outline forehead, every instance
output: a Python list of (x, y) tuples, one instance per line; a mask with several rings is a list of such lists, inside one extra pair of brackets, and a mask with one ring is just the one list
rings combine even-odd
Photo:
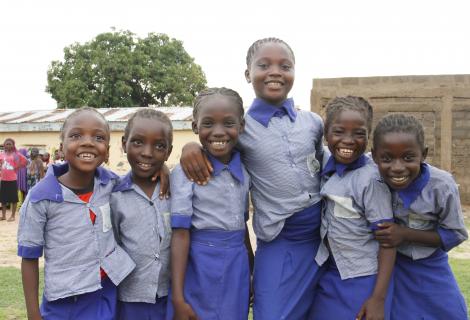
[(108, 128), (105, 120), (103, 119), (97, 114), (91, 111), (83, 111), (73, 116), (67, 120), (66, 125), (64, 131), (74, 128), (86, 128), (101, 129), (107, 132)]
[(340, 109), (332, 115), (333, 119), (333, 123), (338, 123), (344, 121), (358, 121), (365, 122), (365, 118), (364, 113), (358, 110), (346, 109)]
[(146, 118), (136, 117), (133, 122), (129, 132), (129, 136), (136, 135), (143, 135), (145, 136), (150, 135), (154, 136), (155, 135), (163, 136), (164, 139), (169, 135), (170, 131), (169, 125), (158, 119), (152, 118)]
[(209, 117), (213, 114), (221, 112), (221, 113), (232, 114), (236, 116), (241, 116), (240, 113), (239, 108), (237, 104), (233, 98), (227, 96), (219, 95), (214, 95), (206, 98), (201, 104), (200, 109), (198, 113), (199, 114), (198, 118), (205, 117)]
[(407, 132), (389, 132), (384, 134), (380, 137), (381, 143), (378, 147), (408, 149), (417, 148), (421, 149), (419, 145), (418, 141), (415, 135), (411, 133)]
[(279, 59), (290, 60), (293, 64), (294, 58), (291, 52), (285, 44), (281, 43), (271, 42), (262, 44), (254, 53), (253, 56), (253, 60), (268, 59)]

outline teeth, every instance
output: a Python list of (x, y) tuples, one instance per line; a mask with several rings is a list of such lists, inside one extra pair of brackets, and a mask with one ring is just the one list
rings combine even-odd
[(354, 150), (343, 148), (339, 148), (338, 150), (339, 154), (343, 157), (351, 157), (353, 155), (354, 151)]
[(408, 177), (391, 177), (390, 180), (391, 180), (395, 183), (402, 183), (408, 179)]
[(77, 156), (82, 159), (89, 160), (94, 159), (96, 156), (94, 154), (88, 153), (82, 153)]
[(213, 141), (209, 143), (212, 145), (211, 146), (215, 149), (222, 149), (226, 146), (227, 142), (228, 141)]
[(143, 163), (138, 163), (139, 166), (145, 169), (147, 169), (151, 167), (151, 164)]
[(268, 87), (268, 88), (277, 89), (281, 87), (283, 85), (278, 82), (269, 82), (267, 83)]

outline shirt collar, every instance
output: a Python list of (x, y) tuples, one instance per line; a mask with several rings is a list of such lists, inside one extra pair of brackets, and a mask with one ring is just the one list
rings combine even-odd
[[(68, 163), (62, 164), (55, 164), (51, 165), (47, 171), (46, 175), (30, 192), (30, 201), (34, 203), (43, 200), (50, 200), (56, 202), (63, 202), (64, 198), (62, 193), (62, 189), (59, 182), (58, 182), (57, 178), (67, 172), (69, 168)], [(98, 167), (95, 171), (95, 176), (99, 179), (100, 184), (105, 185), (112, 179), (115, 179), (117, 176), (112, 172), (102, 167)]]
[(221, 162), (210, 154), (208, 154), (208, 158), (210, 161), (214, 170), (213, 173), (214, 175), (218, 175), (224, 170), (228, 170), (233, 177), (242, 184), (244, 182), (244, 178), (242, 166), (240, 157), (240, 153), (237, 151), (232, 152), (232, 157), (228, 165), (226, 165)]
[(294, 106), (294, 102), (292, 98), (287, 99), (283, 102), (281, 106), (276, 106), (269, 103), (261, 99), (256, 98), (253, 102), (249, 110), (248, 109), (248, 114), (258, 122), (267, 128), (271, 118), (275, 116), (282, 117), (287, 114), (293, 123), (296, 119), (297, 113)]
[(409, 209), (411, 205), (418, 197), (421, 193), (424, 187), (426, 186), (430, 179), (430, 174), (428, 165), (426, 163), (422, 163), (420, 167), (421, 167), (419, 176), (406, 188), (398, 191), (398, 194), (403, 203), (404, 208)]
[(344, 177), (345, 171), (350, 170), (354, 170), (359, 168), (363, 166), (367, 163), (367, 158), (363, 153), (360, 157), (353, 162), (348, 164), (344, 164), (336, 162), (335, 158), (331, 155), (328, 160), (323, 170), (322, 171), (321, 176), (330, 175), (337, 173), (340, 177)]
[(127, 191), (133, 189), (132, 186), (133, 186), (132, 175), (132, 171), (129, 171), (125, 176), (121, 177), (120, 178), (118, 184), (115, 185), (112, 191), (112, 192)]

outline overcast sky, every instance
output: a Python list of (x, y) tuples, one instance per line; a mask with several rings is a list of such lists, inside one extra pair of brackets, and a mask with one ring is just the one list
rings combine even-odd
[(0, 111), (54, 109), (57, 103), (45, 92), (47, 70), (51, 60), (63, 60), (63, 48), (75, 42), (85, 43), (100, 33), (110, 31), (112, 26), (119, 30), (129, 30), (144, 38), (149, 32), (164, 33), (183, 42), (186, 50), (202, 68), (206, 75), (209, 86), (225, 86), (237, 90), (243, 97), (245, 105), (249, 105), (254, 97), (251, 87), (244, 79), (246, 51), (254, 40), (271, 36), (278, 37), (290, 44), (296, 56), (296, 80), (291, 94), (298, 106), (309, 109), (309, 97), (313, 78), (435, 74), (470, 74), (470, 1), (364, 0), (301, 0), (268, 1), (246, 0), (219, 1), (137, 0), (87, 0), (75, 1), (53, 0), (17, 0), (0, 2)]

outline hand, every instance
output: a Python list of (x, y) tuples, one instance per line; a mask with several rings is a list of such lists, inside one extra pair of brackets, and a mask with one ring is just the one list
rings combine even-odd
[(198, 184), (203, 185), (207, 184), (213, 171), (212, 165), (203, 152), (199, 144), (195, 143), (189, 143), (184, 146), (182, 150), (182, 154), (180, 159), (180, 163), (183, 170), (188, 179)]
[(375, 232), (375, 237), (382, 247), (387, 248), (397, 247), (405, 241), (406, 241), (406, 227), (390, 222), (385, 222), (378, 225), (380, 229)]
[(169, 179), (170, 173), (169, 169), (166, 165), (164, 163), (160, 170), (157, 171), (152, 178), (152, 181), (156, 181), (158, 177), (160, 180), (160, 187), (159, 198), (161, 199), (166, 198), (167, 200), (170, 196), (170, 192)]
[(194, 311), (190, 305), (184, 301), (180, 301), (182, 302), (173, 302), (174, 306), (175, 312), (173, 319), (174, 320), (197, 320), (199, 319)]
[(378, 297), (372, 296), (362, 305), (362, 306), (359, 312), (356, 317), (356, 320), (383, 320), (384, 318), (384, 306), (385, 302), (384, 299)]

